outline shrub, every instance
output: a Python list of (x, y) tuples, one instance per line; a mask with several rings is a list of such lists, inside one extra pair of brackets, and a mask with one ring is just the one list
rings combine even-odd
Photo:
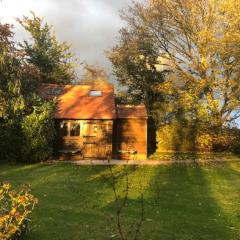
[(0, 240), (10, 240), (22, 239), (28, 228), (28, 224), (29, 220), (28, 218), (38, 200), (31, 194), (28, 186), (24, 186), (20, 191), (16, 191), (12, 190), (11, 185), (7, 183), (0, 185)]
[(36, 95), (32, 94), (28, 99), (28, 104), (26, 108), (18, 118), (2, 119), (0, 117), (0, 159), (4, 159), (5, 161), (28, 162), (30, 163), (37, 162), (44, 160), (48, 158), (52, 155), (53, 144), (55, 132), (54, 121), (52, 117), (54, 108), (54, 101), (45, 101)]
[(197, 128), (193, 125), (182, 125), (178, 123), (171, 124), (167, 124), (159, 128), (157, 132), (157, 152), (175, 151), (188, 152), (193, 152), (197, 151), (202, 152), (237, 152), (240, 146), (240, 130), (238, 129), (231, 128), (211, 129), (207, 127), (201, 127)]
[(156, 137), (157, 145), (157, 152), (176, 151), (182, 152), (195, 151), (195, 144), (196, 132), (194, 128), (190, 126), (183, 125), (177, 122), (174, 122), (176, 123), (163, 125), (157, 131)]
[(21, 127), (20, 127), (18, 122), (14, 120), (15, 121), (7, 120), (9, 121), (1, 122), (0, 125), (0, 150), (1, 148), (0, 155), (0, 160), (8, 161), (9, 162), (14, 161), (21, 157), (19, 153), (21, 152), (22, 142), (22, 136)]
[(52, 118), (53, 110), (53, 102), (45, 102), (39, 99), (40, 104), (34, 107), (34, 109), (32, 113), (24, 117), (24, 118), (21, 124), (23, 136), (23, 143), (21, 151), (23, 158), (29, 162), (37, 162), (48, 159), (52, 154), (53, 142), (55, 133), (54, 126), (54, 122)]

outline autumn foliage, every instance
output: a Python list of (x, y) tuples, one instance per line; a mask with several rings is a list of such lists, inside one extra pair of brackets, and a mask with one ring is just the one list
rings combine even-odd
[(37, 199), (31, 194), (29, 188), (25, 186), (19, 191), (14, 191), (9, 183), (5, 183), (0, 185), (0, 240), (7, 240), (20, 239), (25, 233), (27, 229), (29, 220), (29, 216), (37, 203)]
[(210, 129), (209, 128), (203, 129), (198, 129), (193, 125), (183, 125), (179, 123), (175, 122), (173, 123), (164, 125), (158, 128), (156, 135), (157, 148), (156, 151), (159, 152), (221, 152), (232, 152), (239, 153), (240, 145), (239, 141), (240, 137), (240, 133), (239, 129), (235, 129), (223, 128), (218, 131), (214, 128)]
[[(225, 146), (232, 146), (232, 137), (223, 136), (226, 128), (234, 130), (236, 121), (240, 116), (240, 80), (240, 60), (239, 56), (240, 42), (240, 30), (239, 26), (240, 18), (239, 10), (240, 4), (239, 0), (183, 0), (147, 0), (143, 2), (135, 1), (121, 15), (126, 24), (120, 31), (119, 42), (110, 50), (108, 55), (120, 84), (127, 89), (127, 95), (132, 95), (132, 103), (143, 102), (147, 107), (151, 124), (150, 129), (154, 128), (158, 136), (157, 142), (161, 142), (161, 138), (165, 138), (167, 132), (174, 137), (173, 142), (186, 142), (186, 148), (207, 149), (215, 149), (214, 144), (218, 141)], [(181, 131), (175, 126), (175, 122), (186, 125)], [(191, 135), (198, 139), (192, 143)], [(207, 132), (211, 132), (211, 138)], [(177, 149), (180, 145), (176, 143)], [(166, 140), (164, 144), (168, 144)]]

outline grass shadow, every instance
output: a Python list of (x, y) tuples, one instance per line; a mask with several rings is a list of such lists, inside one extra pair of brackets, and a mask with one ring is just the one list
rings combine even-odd
[[(153, 233), (153, 240), (162, 234), (169, 234), (169, 237), (173, 239), (236, 239), (236, 232), (230, 228), (231, 224), (229, 220), (229, 216), (225, 214), (217, 199), (215, 197), (212, 191), (211, 185), (206, 177), (206, 174), (200, 166), (185, 166), (171, 165), (157, 170), (155, 177), (152, 180), (150, 184), (150, 189), (154, 197), (150, 197), (147, 201), (155, 206), (154, 209), (158, 209), (158, 213), (154, 214), (150, 207), (148, 208), (149, 216), (154, 216), (153, 221), (160, 222), (158, 231), (152, 229)], [(147, 224), (147, 228), (151, 228), (151, 224)]]
[[(140, 197), (139, 184), (141, 182), (144, 195), (144, 223), (141, 233), (140, 239), (151, 239), (206, 240), (215, 239), (219, 240), (238, 239), (240, 230), (238, 213), (240, 212), (239, 198), (240, 190), (239, 183), (240, 167), (237, 163), (232, 165), (214, 166), (183, 166), (179, 165), (163, 166), (139, 166), (135, 168), (129, 168), (129, 175), (132, 179), (128, 203), (123, 215), (125, 226), (130, 227), (140, 215)], [(39, 203), (33, 213), (32, 217), (33, 223), (31, 235), (31, 239), (57, 239), (61, 240), (66, 239), (111, 239), (116, 233), (115, 223), (111, 219), (115, 217), (115, 205), (111, 185), (103, 180), (98, 174), (108, 174), (107, 166), (97, 166), (95, 171), (89, 166), (78, 166), (67, 164), (58, 164), (56, 165), (40, 165), (31, 167), (15, 166), (11, 167), (0, 165), (0, 181), (9, 180), (15, 187), (29, 182), (32, 186), (33, 192), (39, 199)], [(121, 169), (115, 166), (113, 170), (116, 174), (118, 190), (121, 192), (125, 176), (121, 173)]]

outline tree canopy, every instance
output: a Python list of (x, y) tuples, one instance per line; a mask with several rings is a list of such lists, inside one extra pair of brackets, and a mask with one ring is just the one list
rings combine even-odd
[(12, 26), (8, 24), (0, 24), (0, 107), (0, 159), (15, 161), (38, 161), (43, 160), (50, 156), (52, 151), (52, 143), (54, 135), (53, 120), (52, 121), (53, 102), (46, 102), (36, 95), (39, 77), (38, 71), (34, 65), (30, 64), (25, 61), (25, 53), (16, 47), (17, 45), (13, 40)]
[(21, 80), (24, 71), (21, 65), (21, 62), (18, 56), (18, 52), (19, 53), (15, 47), (13, 40), (12, 41), (13, 34), (11, 30), (11, 25), (7, 24), (0, 24), (0, 118), (6, 119), (13, 116), (17, 117), (19, 112), (24, 108), (25, 104), (22, 94), (21, 89)]
[(31, 17), (25, 16), (21, 19), (18, 19), (18, 21), (21, 25), (30, 35), (31, 41), (26, 40), (22, 43), (20, 43), (21, 48), (26, 54), (26, 61), (30, 64), (36, 66), (39, 72), (40, 76), (41, 82), (46, 83), (69, 84), (74, 80), (75, 82), (76, 78), (75, 69), (77, 61), (74, 57), (74, 55), (71, 51), (71, 45), (65, 42), (62, 43), (57, 40), (56, 35), (52, 32), (52, 28), (46, 23), (44, 23), (44, 19), (37, 16), (32, 12)]
[(208, 123), (213, 126), (223, 126), (239, 117), (240, 111), (240, 60), (239, 56), (240, 46), (240, 30), (239, 26), (240, 18), (239, 8), (240, 4), (239, 0), (184, 0), (148, 0), (143, 3), (134, 3), (121, 15), (128, 24), (120, 32), (120, 39), (117, 45), (111, 50), (109, 57), (113, 64), (115, 72), (120, 82), (129, 88), (132, 93), (139, 89), (139, 95), (148, 98), (144, 92), (150, 88), (157, 95), (165, 96), (165, 100), (173, 102), (167, 112), (171, 109), (173, 114), (180, 108), (192, 119), (196, 119), (200, 122)]

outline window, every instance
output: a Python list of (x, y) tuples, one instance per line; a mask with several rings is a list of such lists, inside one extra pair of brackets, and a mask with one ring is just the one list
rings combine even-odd
[(60, 95), (62, 93), (62, 89), (60, 88), (49, 88), (47, 92), (48, 95)]
[(71, 123), (70, 126), (70, 136), (80, 136), (80, 123)]
[(62, 122), (60, 125), (60, 132), (61, 136), (67, 136), (68, 134), (68, 126), (67, 122)]
[(98, 90), (90, 90), (89, 92), (89, 96), (95, 97), (99, 97), (102, 96), (102, 91)]

